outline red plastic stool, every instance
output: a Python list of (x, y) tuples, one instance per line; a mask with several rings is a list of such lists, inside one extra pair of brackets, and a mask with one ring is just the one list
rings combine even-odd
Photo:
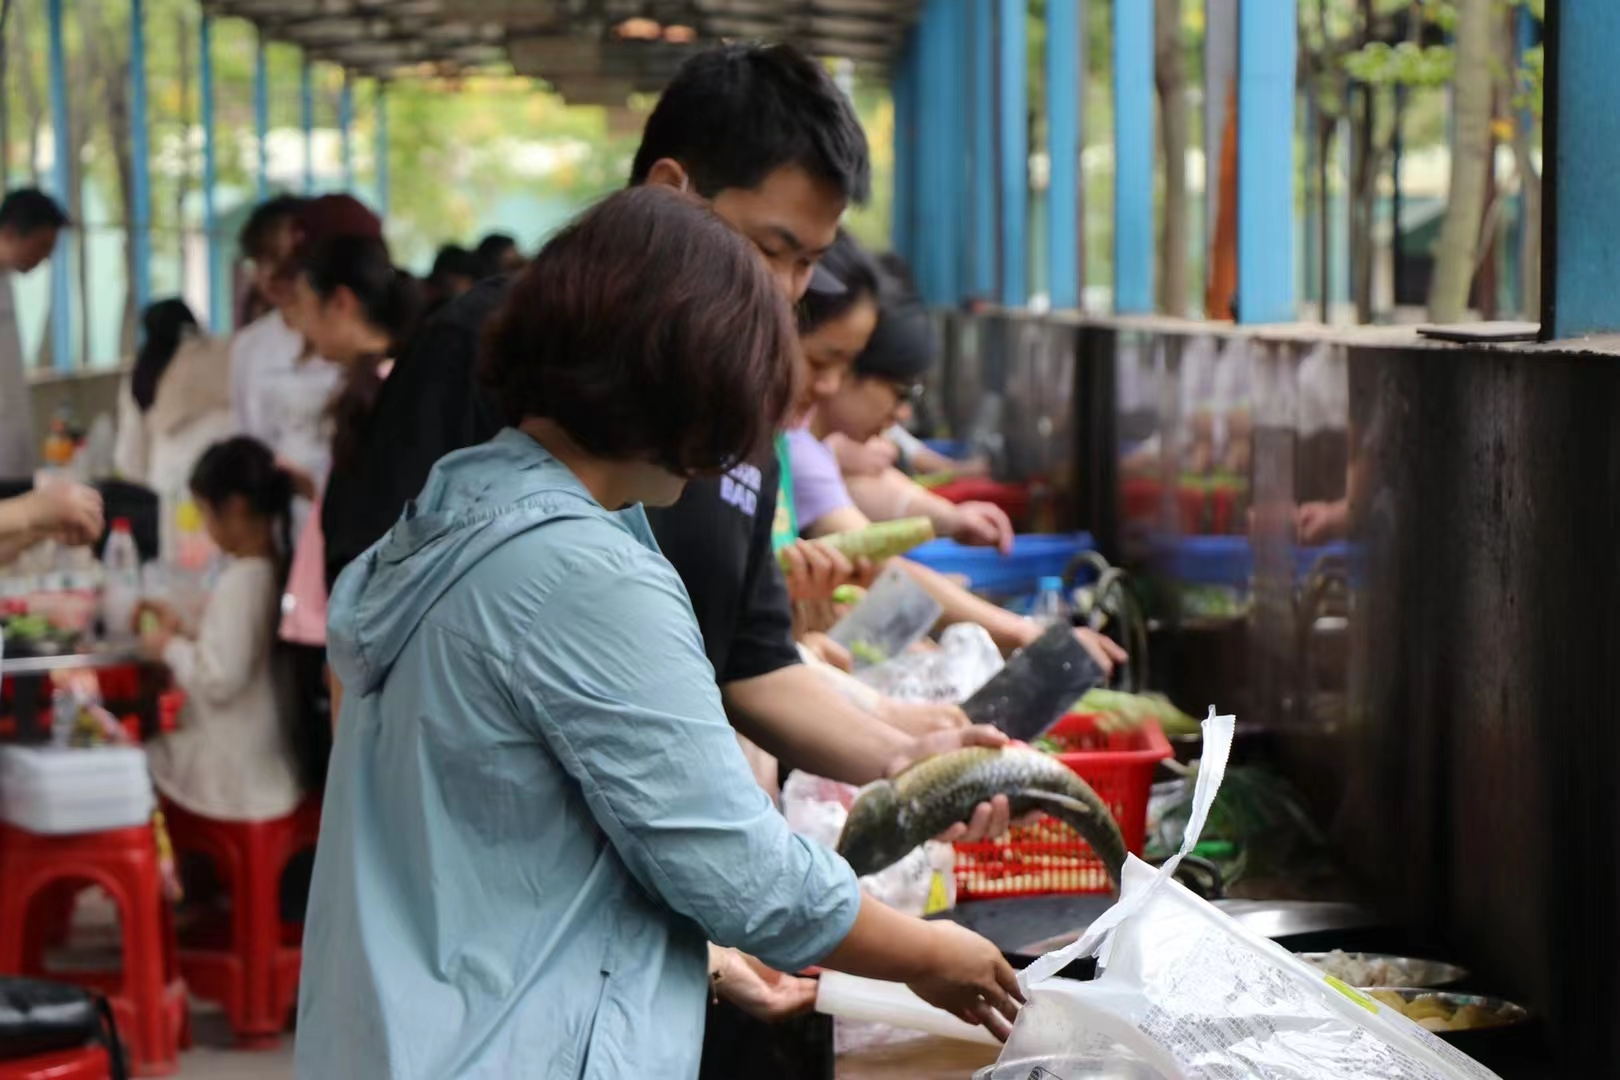
[(111, 1065), (107, 1051), (98, 1045), (77, 1050), (59, 1052), (20, 1059), (0, 1061), (0, 1080), (111, 1080)]
[(120, 910), (123, 958), (121, 975), (90, 972), (53, 973), (53, 977), (107, 993), (133, 1069), (136, 1076), (168, 1076), (178, 1069), (178, 1051), (189, 1042), (186, 988), (176, 969), (172, 914), (163, 896), (155, 841), (149, 825), (78, 835), (38, 835), (0, 823), (0, 941), (0, 973), (43, 975), (43, 948), (49, 908), (71, 894), (66, 883), (89, 883), (105, 890)]
[(179, 950), (179, 965), (193, 994), (222, 1006), (240, 1047), (264, 1050), (276, 1046), (296, 1000), (301, 959), (301, 927), (283, 926), (280, 916), (280, 880), (292, 856), (313, 846), (319, 829), (320, 804), (312, 798), (284, 818), (260, 822), (230, 822), (205, 818), (165, 801), (164, 814), (176, 855), (203, 854), (212, 859), (231, 901), (231, 926), (215, 940), (183, 941)]

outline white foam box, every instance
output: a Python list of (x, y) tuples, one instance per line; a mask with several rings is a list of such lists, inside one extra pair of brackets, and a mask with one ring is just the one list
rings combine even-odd
[(54, 835), (86, 833), (141, 825), (150, 820), (155, 803), (145, 752), (139, 747), (115, 746), (80, 749), (56, 747), (0, 746), (0, 819), (15, 827), (35, 833)]

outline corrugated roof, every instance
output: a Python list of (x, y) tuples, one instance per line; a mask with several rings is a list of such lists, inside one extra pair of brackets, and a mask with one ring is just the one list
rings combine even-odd
[(620, 104), (633, 92), (658, 92), (688, 54), (718, 40), (791, 41), (815, 54), (883, 65), (891, 57), (916, 14), (918, 0), (202, 0), (212, 14), (249, 19), (271, 39), (295, 44), (315, 57), (370, 76), (450, 75), (509, 65), (516, 73), (545, 80), (566, 98), (579, 103)]

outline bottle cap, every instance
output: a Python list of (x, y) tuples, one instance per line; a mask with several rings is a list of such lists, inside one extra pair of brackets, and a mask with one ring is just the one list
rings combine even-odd
[(1056, 576), (1045, 576), (1040, 579), (1039, 588), (1041, 591), (1054, 590), (1061, 591), (1065, 588), (1063, 578)]
[(126, 518), (116, 518), (112, 524), (112, 531), (116, 532), (127, 533), (132, 531), (131, 522)]

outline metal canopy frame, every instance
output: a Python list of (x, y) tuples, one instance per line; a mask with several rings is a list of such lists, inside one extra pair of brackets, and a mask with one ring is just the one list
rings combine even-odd
[[(340, 65), (353, 74), (387, 79), (414, 75), (453, 76), (510, 66), (517, 74), (542, 79), (575, 103), (622, 104), (630, 93), (658, 91), (689, 53), (720, 40), (789, 41), (819, 56), (846, 58), (885, 69), (918, 15), (920, 0), (201, 0), (211, 15), (251, 20), (267, 39), (296, 45), (313, 59)], [(623, 34), (631, 19), (642, 36)]]

